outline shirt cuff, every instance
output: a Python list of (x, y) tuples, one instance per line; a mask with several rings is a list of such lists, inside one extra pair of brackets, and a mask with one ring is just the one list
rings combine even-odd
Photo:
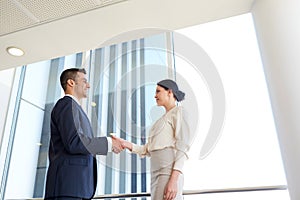
[(181, 152), (177, 152), (176, 160), (173, 167), (174, 170), (179, 170), (177, 171), (183, 172), (184, 163), (187, 159), (186, 155), (185, 154)]
[(108, 145), (108, 152), (112, 152), (112, 138), (111, 137), (107, 137)]

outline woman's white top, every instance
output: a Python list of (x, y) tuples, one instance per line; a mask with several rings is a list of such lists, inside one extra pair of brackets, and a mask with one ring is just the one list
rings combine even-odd
[(188, 125), (184, 119), (183, 110), (183, 106), (176, 106), (164, 114), (161, 118), (156, 121), (150, 130), (148, 140), (145, 145), (139, 145), (133, 144), (132, 152), (138, 154), (142, 157), (146, 156), (150, 156), (151, 151), (160, 150), (168, 147), (172, 147), (176, 150), (176, 154), (173, 168), (182, 172), (184, 161), (188, 158), (187, 153), (190, 147), (192, 138), (189, 129)]

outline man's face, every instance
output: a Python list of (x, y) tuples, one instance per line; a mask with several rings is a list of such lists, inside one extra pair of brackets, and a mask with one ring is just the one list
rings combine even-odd
[(78, 72), (76, 77), (74, 89), (74, 96), (75, 96), (79, 99), (86, 98), (87, 96), (87, 92), (90, 87), (90, 84), (88, 83), (86, 77), (85, 79), (85, 74), (81, 72)]

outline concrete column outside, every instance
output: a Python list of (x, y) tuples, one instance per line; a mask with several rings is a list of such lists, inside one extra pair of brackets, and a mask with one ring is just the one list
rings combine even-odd
[(300, 200), (300, 192), (299, 188), (300, 182), (300, 11), (300, 0), (257, 0), (253, 6), (252, 11), (265, 72), (268, 87), (276, 126), (287, 180), (288, 188), (290, 194), (291, 200)]

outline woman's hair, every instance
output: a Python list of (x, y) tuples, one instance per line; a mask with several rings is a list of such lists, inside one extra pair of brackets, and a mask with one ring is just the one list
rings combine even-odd
[(176, 100), (179, 102), (183, 100), (184, 100), (185, 94), (184, 92), (180, 91), (175, 81), (174, 81), (170, 79), (167, 79), (163, 80), (157, 83), (157, 85), (162, 87), (167, 90), (172, 90), (173, 93)]
[(71, 69), (67, 69), (63, 71), (60, 77), (60, 82), (63, 89), (65, 91), (67, 86), (67, 82), (70, 78), (71, 79), (75, 81), (78, 71), (79, 72), (86, 74), (86, 70), (83, 68), (69, 68)]

